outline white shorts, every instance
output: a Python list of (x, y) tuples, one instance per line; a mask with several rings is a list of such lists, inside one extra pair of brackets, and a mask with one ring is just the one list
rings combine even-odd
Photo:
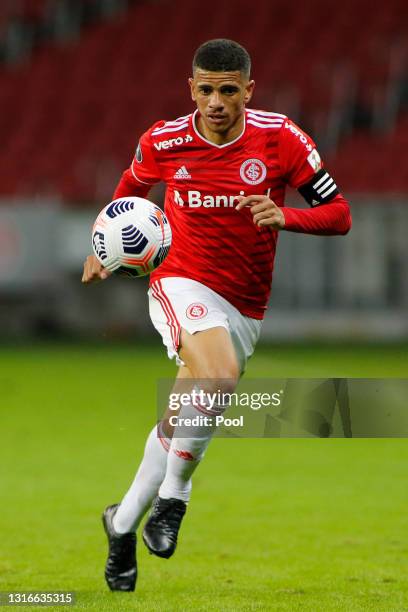
[(155, 281), (148, 291), (149, 299), (149, 312), (153, 325), (162, 337), (170, 359), (175, 357), (177, 365), (184, 365), (178, 354), (182, 327), (190, 334), (216, 327), (224, 327), (230, 334), (236, 353), (241, 375), (244, 372), (248, 358), (252, 355), (260, 333), (262, 321), (242, 315), (239, 311), (224, 298), (214, 291), (201, 283), (187, 278), (177, 277), (169, 277)]

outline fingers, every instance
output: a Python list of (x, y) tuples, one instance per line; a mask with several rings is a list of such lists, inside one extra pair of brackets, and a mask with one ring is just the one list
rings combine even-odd
[[(255, 214), (253, 214), (253, 221), (254, 223), (259, 225), (259, 223), (258, 222), (264, 219), (271, 219), (275, 217), (274, 213), (269, 209), (268, 210), (264, 210), (259, 212)], [(253, 210), (250, 211), (253, 213)]]
[(258, 203), (267, 200), (271, 202), (267, 196), (263, 195), (255, 195), (251, 196), (236, 196), (236, 200), (238, 200), (238, 205), (236, 206), (236, 210), (240, 210), (246, 206), (250, 206), (254, 203)]
[(271, 213), (267, 211), (266, 212), (258, 213), (253, 219), (255, 224), (260, 227), (265, 226), (270, 226), (274, 229), (282, 229), (284, 226), (284, 218), (282, 212), (278, 211)]
[(271, 199), (264, 195), (262, 196), (258, 196), (254, 195), (245, 197), (241, 196), (237, 196), (238, 204), (235, 210), (240, 210), (246, 206), (250, 207), (250, 211), (253, 216), (253, 221), (256, 226), (270, 226), (274, 229), (282, 229), (285, 224), (284, 216), (281, 210)]
[(82, 278), (82, 283), (88, 284), (94, 282), (101, 280), (105, 280), (111, 273), (106, 269), (102, 265), (94, 255), (89, 255), (84, 263), (84, 268)]
[(251, 206), (251, 212), (255, 213), (259, 212), (263, 210), (274, 208), (278, 208), (274, 201), (270, 200), (266, 195), (258, 196), (257, 195), (244, 197), (242, 196), (236, 196), (236, 199), (240, 201), (236, 207), (236, 210), (240, 210), (247, 206)]
[(274, 202), (268, 199), (268, 200), (262, 202), (258, 204), (251, 206), (251, 212), (254, 216), (255, 215), (260, 212), (267, 211), (273, 211), (273, 210), (278, 208)]

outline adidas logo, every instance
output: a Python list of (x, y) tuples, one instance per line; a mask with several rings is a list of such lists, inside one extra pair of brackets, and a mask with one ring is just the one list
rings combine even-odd
[(174, 175), (174, 178), (177, 179), (190, 179), (192, 178), (190, 174), (184, 165), (178, 169)]

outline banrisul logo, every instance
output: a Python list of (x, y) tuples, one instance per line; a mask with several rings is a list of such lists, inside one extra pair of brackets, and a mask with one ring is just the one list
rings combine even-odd
[(175, 190), (174, 193), (174, 200), (177, 205), (182, 206), (184, 205), (184, 203), (183, 199), (180, 194), (179, 191)]
[(183, 198), (178, 190), (174, 190), (174, 202), (179, 206), (186, 206), (192, 208), (197, 208), (201, 207), (208, 208), (234, 208), (237, 204), (236, 196), (239, 195), (244, 197), (245, 192), (241, 190), (238, 195), (203, 195), (200, 191), (189, 190)]

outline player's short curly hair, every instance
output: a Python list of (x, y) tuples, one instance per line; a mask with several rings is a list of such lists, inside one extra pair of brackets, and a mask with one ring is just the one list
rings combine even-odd
[(196, 50), (193, 60), (193, 73), (197, 67), (208, 71), (220, 72), (239, 71), (249, 77), (251, 66), (251, 60), (249, 54), (244, 47), (232, 40), (226, 39), (213, 39), (204, 43)]

